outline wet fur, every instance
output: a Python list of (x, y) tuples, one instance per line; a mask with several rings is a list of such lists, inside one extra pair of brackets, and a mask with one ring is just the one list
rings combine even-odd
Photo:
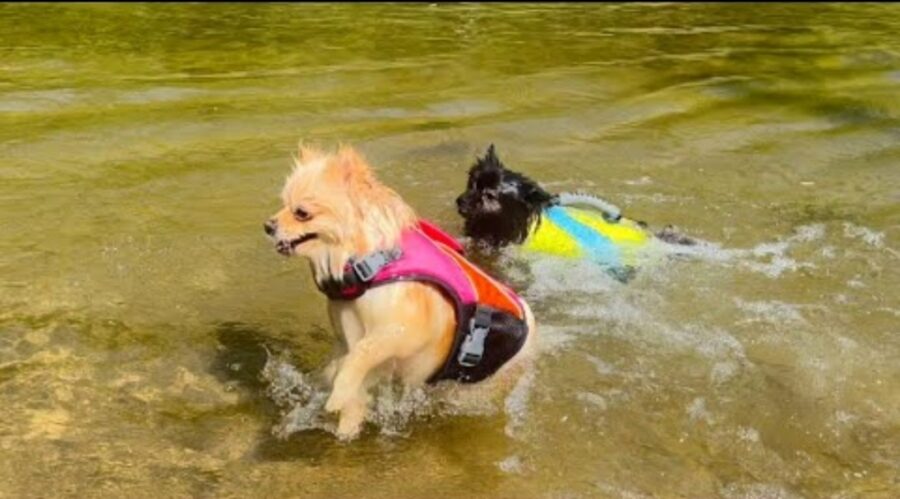
[[(451, 349), (457, 324), (453, 305), (436, 287), (418, 282), (398, 282), (370, 289), (359, 299), (351, 301), (328, 301), (328, 312), (333, 327), (342, 341), (342, 348), (322, 373), (333, 388), (325, 406), (326, 411), (339, 413), (337, 435), (344, 439), (355, 438), (365, 420), (369, 401), (367, 388), (383, 375), (393, 374), (409, 386), (421, 385), (445, 363)], [(417, 220), (415, 213), (394, 191), (377, 181), (365, 160), (351, 148), (345, 146), (333, 155), (302, 147), (293, 172), (286, 180), (282, 194), (283, 207), (265, 225), (279, 252), (286, 255), (300, 255), (309, 260), (314, 279), (321, 283), (343, 277), (344, 266), (350, 257), (363, 255), (395, 246), (404, 230), (413, 226)], [(534, 319), (524, 303), (530, 334), (527, 342), (515, 359), (493, 377), (500, 377), (529, 352), (534, 332)]]

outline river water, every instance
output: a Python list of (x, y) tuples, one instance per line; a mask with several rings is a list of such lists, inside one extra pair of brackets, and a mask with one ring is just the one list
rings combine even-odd
[[(900, 497), (900, 64), (900, 8), (892, 4), (246, 5), (5, 4), (0, 13), (0, 497), (611, 497)], [(557, 191), (580, 189), (601, 195), (657, 229), (669, 223), (704, 242), (686, 254), (645, 267), (626, 285), (591, 266), (507, 252), (481, 259), (493, 272), (514, 283), (534, 307), (541, 332), (538, 363), (506, 399), (467, 403), (383, 389), (362, 438), (350, 444), (338, 443), (317, 408), (319, 394), (305, 376), (328, 360), (332, 339), (323, 304), (302, 262), (281, 258), (263, 236), (261, 222), (279, 206), (278, 194), (299, 138), (327, 145), (353, 143), (419, 212), (458, 235), (462, 225), (452, 206), (475, 155), (493, 141), (503, 161)]]

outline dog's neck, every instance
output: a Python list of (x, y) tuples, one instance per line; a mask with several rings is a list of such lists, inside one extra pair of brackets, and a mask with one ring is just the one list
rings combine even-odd
[(466, 220), (464, 226), (465, 234), (476, 241), (495, 248), (500, 248), (510, 245), (523, 243), (532, 233), (540, 223), (544, 211), (555, 203), (551, 201), (519, 207), (513, 212), (505, 209), (503, 216), (481, 217), (475, 217)]
[(334, 279), (339, 281), (343, 279), (347, 264), (351, 259), (364, 257), (377, 251), (389, 250), (398, 246), (404, 233), (416, 225), (418, 218), (412, 208), (408, 205), (392, 190), (374, 181), (360, 183), (354, 186), (355, 197), (352, 203), (352, 210), (347, 211), (341, 219), (345, 221), (340, 230), (337, 243), (326, 245), (319, 254), (312, 257), (311, 261), (314, 277), (319, 284)]
[(400, 244), (403, 234), (415, 224), (410, 223), (395, 227), (389, 227), (373, 225), (368, 225), (352, 232), (354, 236), (351, 241), (340, 245), (329, 246), (309, 259), (315, 281), (320, 284), (333, 280), (342, 281), (348, 264), (351, 260), (357, 260), (376, 252), (394, 249)]
[(330, 280), (343, 280), (344, 274), (344, 269), (352, 256), (352, 253), (341, 247), (323, 249), (319, 254), (309, 260), (314, 279), (320, 285)]

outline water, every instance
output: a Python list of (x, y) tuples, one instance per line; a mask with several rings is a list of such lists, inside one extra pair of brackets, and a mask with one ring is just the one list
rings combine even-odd
[[(309, 5), (0, 5), (0, 466), (0, 497), (647, 497), (895, 497), (900, 495), (900, 358), (898, 284), (900, 201), (900, 9), (892, 5)], [(503, 400), (464, 401), (453, 394), (401, 393), (386, 387), (361, 440), (338, 444), (319, 413), (311, 372), (327, 360), (332, 340), (323, 305), (303, 264), (278, 257), (263, 236), (261, 222), (278, 207), (278, 193), (299, 138), (324, 144), (353, 143), (369, 157), (381, 176), (423, 214), (458, 234), (461, 224), (452, 207), (473, 157), (494, 141), (503, 160), (555, 190), (588, 189), (658, 228), (670, 222), (706, 243), (669, 262), (645, 268), (626, 286), (591, 268), (508, 253), (481, 260), (518, 286), (533, 305), (542, 333), (538, 366)]]

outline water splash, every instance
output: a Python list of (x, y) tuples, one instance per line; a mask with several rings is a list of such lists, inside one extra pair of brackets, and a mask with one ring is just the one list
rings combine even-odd
[[(381, 435), (393, 437), (404, 437), (410, 434), (415, 421), (437, 416), (489, 416), (498, 414), (501, 409), (496, 397), (496, 387), (490, 383), (467, 385), (448, 383), (418, 387), (407, 387), (395, 380), (386, 380), (370, 387), (370, 403), (366, 421), (378, 429)], [(324, 407), (331, 390), (319, 376), (301, 372), (285, 358), (267, 351), (268, 357), (265, 365), (261, 372), (261, 378), (266, 385), (265, 393), (281, 410), (281, 419), (271, 430), (277, 438), (285, 439), (298, 432), (313, 430), (320, 430), (335, 434), (336, 428), (336, 417), (325, 412)], [(506, 403), (506, 411), (511, 420), (512, 427), (520, 427), (525, 416), (525, 406), (531, 381), (517, 384)]]
[(825, 224), (811, 224), (796, 227), (793, 234), (786, 237), (780, 237), (773, 241), (762, 242), (751, 248), (726, 248), (717, 243), (700, 240), (695, 246), (686, 246), (662, 244), (660, 253), (676, 257), (685, 257), (705, 262), (737, 267), (759, 273), (771, 278), (776, 278), (787, 272), (791, 272), (804, 268), (816, 268), (813, 263), (800, 261), (790, 256), (790, 252), (800, 244), (821, 240), (826, 234)]
[(527, 420), (528, 412), (528, 403), (534, 382), (534, 371), (529, 371), (520, 377), (513, 389), (506, 399), (505, 404), (505, 411), (508, 417), (508, 421), (505, 429), (505, 433), (512, 438), (520, 437), (520, 433)]
[(843, 224), (844, 234), (846, 237), (859, 239), (868, 245), (877, 248), (882, 248), (885, 235), (883, 232), (875, 231), (866, 227), (856, 225), (850, 222), (846, 222)]
[(734, 298), (734, 302), (738, 308), (748, 314), (750, 318), (745, 320), (752, 322), (758, 321), (795, 324), (802, 325), (808, 323), (807, 322), (800, 310), (800, 306), (777, 301), (746, 301), (739, 298)]
[(513, 455), (508, 457), (497, 463), (497, 465), (503, 473), (512, 474), (522, 474), (524, 471), (524, 466), (520, 457), (516, 455)]
[(318, 429), (334, 433), (336, 428), (334, 423), (324, 418), (324, 407), (328, 394), (325, 385), (315, 381), (309, 376), (297, 370), (292, 364), (275, 356), (267, 350), (268, 357), (260, 377), (267, 383), (266, 395), (282, 409), (282, 420), (272, 429), (273, 435), (283, 439), (296, 432), (314, 429)]

